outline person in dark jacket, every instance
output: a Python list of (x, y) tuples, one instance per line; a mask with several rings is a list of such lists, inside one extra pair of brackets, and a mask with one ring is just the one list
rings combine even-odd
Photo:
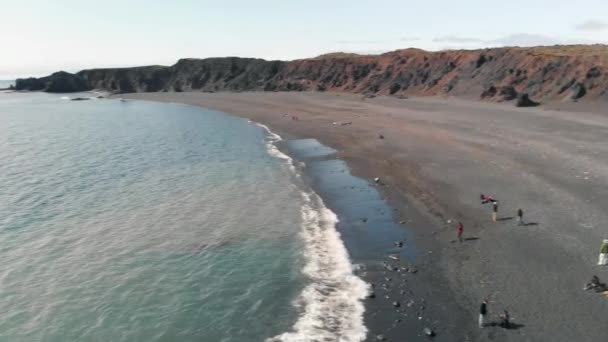
[(479, 328), (483, 328), (484, 326), (484, 320), (487, 313), (487, 307), (488, 303), (487, 300), (483, 300), (480, 306), (480, 310), (478, 322), (479, 326)]
[(500, 326), (506, 329), (510, 329), (510, 316), (508, 311), (504, 309), (503, 313), (500, 314), (500, 317), (501, 321)]
[(520, 207), (520, 210), (519, 208), (517, 212), (517, 216), (518, 224), (519, 226), (524, 225), (523, 218), (523, 211)]

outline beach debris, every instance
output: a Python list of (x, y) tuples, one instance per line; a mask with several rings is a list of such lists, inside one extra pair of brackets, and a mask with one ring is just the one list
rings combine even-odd
[(434, 331), (430, 328), (426, 327), (423, 330), (425, 335), (429, 337), (434, 337), (436, 335)]
[(379, 177), (375, 177), (374, 180), (374, 182), (378, 184), (379, 182), (380, 184), (381, 179)]
[(376, 340), (379, 341), (385, 341), (386, 339), (387, 338), (383, 335), (381, 334), (377, 334), (379, 335), (376, 335)]
[(394, 307), (397, 308), (401, 306), (400, 302), (398, 301), (394, 301), (393, 304)]

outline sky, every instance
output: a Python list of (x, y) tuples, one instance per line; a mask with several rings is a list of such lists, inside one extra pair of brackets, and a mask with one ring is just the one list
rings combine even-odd
[(19, 0), (0, 0), (0, 79), (46, 75), (59, 70), (72, 72), (95, 67), (123, 67), (154, 64), (173, 65), (180, 57), (200, 58), (224, 56), (254, 57), (287, 60), (312, 57), (331, 52), (379, 53), (411, 47), (433, 50), (506, 46), (520, 46), (589, 43), (608, 43), (608, 0), (510, 0), (504, 1), (470, 0), (397, 1), (389, 0), (349, 0), (264, 1), (236, 0), (225, 1), (189, 0), (120, 0), (61, 0), (51, 1)]

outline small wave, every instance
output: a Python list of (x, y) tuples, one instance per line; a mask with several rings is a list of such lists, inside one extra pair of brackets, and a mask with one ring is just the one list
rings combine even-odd
[[(301, 235), (305, 243), (304, 251), (305, 265), (302, 271), (311, 281), (297, 298), (295, 304), (302, 312), (291, 331), (269, 338), (266, 342), (293, 342), (317, 340), (352, 342), (365, 340), (367, 329), (363, 322), (364, 307), (363, 300), (369, 291), (368, 285), (354, 274), (347, 250), (336, 227), (338, 216), (325, 206), (321, 198), (314, 191), (301, 191), (303, 204), (301, 210), (303, 224)], [(297, 172), (292, 158), (283, 153), (275, 146), (276, 142), (282, 140), (280, 136), (274, 133), (266, 126), (258, 123), (258, 125), (266, 130), (268, 135), (267, 148), (269, 154), (280, 159), (287, 161), (292, 171)]]

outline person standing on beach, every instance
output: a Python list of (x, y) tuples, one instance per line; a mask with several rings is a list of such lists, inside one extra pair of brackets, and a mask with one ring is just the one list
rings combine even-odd
[(523, 218), (523, 211), (520, 207), (520, 210), (519, 208), (517, 212), (517, 216), (518, 224), (519, 226), (524, 225)]
[(604, 239), (602, 244), (600, 248), (599, 256), (598, 265), (604, 266), (608, 265), (608, 239)]
[(484, 326), (484, 320), (487, 313), (487, 304), (488, 304), (487, 300), (483, 300), (480, 307), (479, 318), (478, 320), (479, 328), (483, 328)]
[(459, 242), (463, 243), (462, 233), (463, 235), (463, 224), (460, 222), (458, 222), (457, 231), (457, 235)]
[(497, 222), (498, 203), (495, 200), (493, 203), (493, 207), (492, 218), (493, 222)]

